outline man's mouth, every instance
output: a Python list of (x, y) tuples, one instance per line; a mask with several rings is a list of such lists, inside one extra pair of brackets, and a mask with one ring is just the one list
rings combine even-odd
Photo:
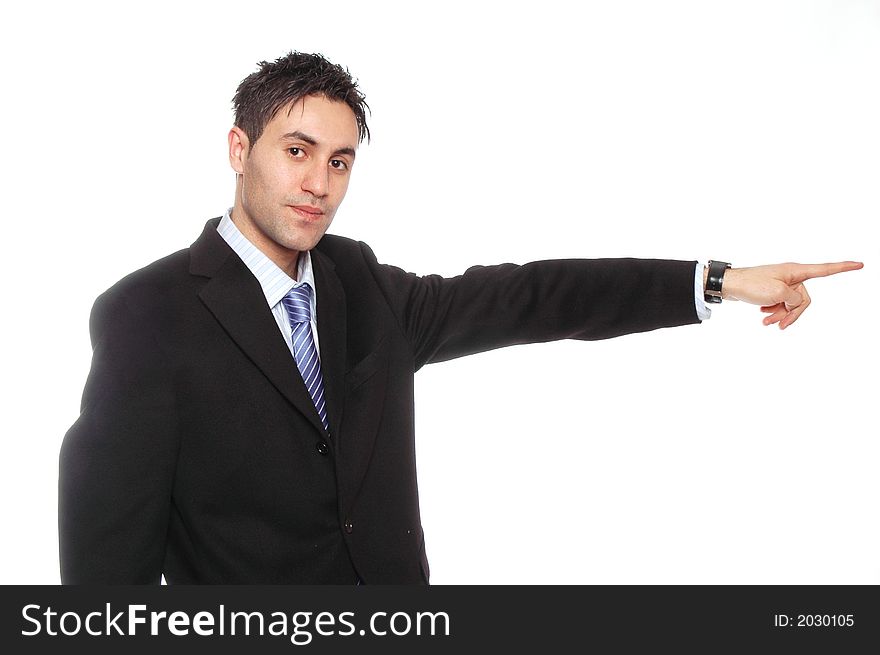
[(322, 217), (325, 213), (321, 208), (308, 205), (298, 205), (290, 207), (298, 214), (305, 219), (316, 220)]

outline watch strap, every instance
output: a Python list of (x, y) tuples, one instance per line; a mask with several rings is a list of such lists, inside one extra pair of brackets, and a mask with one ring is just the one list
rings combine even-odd
[(724, 274), (727, 269), (731, 267), (731, 263), (713, 260), (708, 261), (708, 270), (704, 298), (707, 303), (722, 303), (722, 290)]

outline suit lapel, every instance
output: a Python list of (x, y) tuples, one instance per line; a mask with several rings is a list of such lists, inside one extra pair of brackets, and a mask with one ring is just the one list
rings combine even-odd
[(316, 286), (317, 318), (321, 365), (324, 383), (330, 435), (334, 437), (340, 434), (344, 395), (344, 379), (346, 360), (346, 307), (345, 294), (341, 282), (335, 272), (333, 263), (325, 254), (313, 249), (311, 253)]
[(216, 231), (217, 221), (211, 221), (191, 250), (191, 273), (211, 277), (199, 293), (199, 297), (232, 339), (286, 399), (290, 402), (323, 433), (324, 429), (293, 358), (280, 332), (257, 280)]

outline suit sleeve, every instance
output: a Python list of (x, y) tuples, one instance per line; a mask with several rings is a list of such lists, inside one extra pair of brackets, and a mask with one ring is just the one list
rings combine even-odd
[(63, 584), (157, 584), (161, 580), (174, 470), (178, 448), (171, 370), (167, 367), (159, 341), (128, 307), (124, 299), (106, 294), (97, 300), (89, 322), (94, 355), (78, 419), (64, 437), (59, 461), (59, 529), (61, 576)]
[(697, 262), (638, 259), (551, 260), (521, 265), (474, 266), (458, 277), (418, 276), (391, 266), (379, 264), (368, 246), (361, 244), (362, 251), (377, 283), (413, 347), (416, 370), (426, 364), (511, 345), (566, 339), (597, 340), (666, 327), (698, 323), (694, 300), (694, 268)]

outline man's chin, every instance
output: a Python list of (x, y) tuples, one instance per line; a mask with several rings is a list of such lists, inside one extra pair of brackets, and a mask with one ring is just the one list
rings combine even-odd
[(329, 226), (329, 222), (304, 222), (299, 221), (277, 224), (273, 240), (278, 244), (289, 250), (302, 251), (311, 250), (321, 239)]
[(323, 230), (307, 235), (299, 234), (294, 238), (285, 241), (284, 246), (290, 250), (294, 250), (300, 252), (308, 251), (314, 248), (324, 235), (325, 230)]

